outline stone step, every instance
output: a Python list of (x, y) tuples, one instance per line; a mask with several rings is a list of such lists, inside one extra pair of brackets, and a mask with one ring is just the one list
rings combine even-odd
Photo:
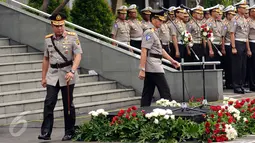
[[(110, 110), (124, 107), (136, 105), (139, 105), (141, 97), (128, 97), (130, 98), (125, 98), (109, 100), (105, 101), (92, 102), (88, 103), (78, 104), (75, 105), (76, 111), (76, 115), (84, 114), (89, 112), (90, 111), (100, 109)], [(27, 121), (38, 120), (42, 120), (43, 118), (43, 109), (39, 109), (41, 110), (33, 110), (20, 113), (20, 112), (15, 113), (5, 114), (0, 115), (0, 126), (5, 124), (9, 124), (12, 123), (14, 124), (18, 122), (13, 122), (13, 120), (19, 118), (23, 119)], [(63, 107), (56, 107), (54, 111), (54, 118), (61, 117), (63, 117)]]
[(27, 69), (28, 70), (18, 71), (14, 71), (4, 72), (0, 72), (0, 82), (13, 81), (25, 80), (32, 79), (41, 78), (42, 72), (42, 70), (40, 69), (33, 70)]
[(41, 69), (42, 67), (42, 60), (37, 60), (39, 61), (29, 61), (21, 62), (5, 63), (1, 63), (0, 66), (0, 72), (16, 71), (24, 70), (31, 69), (29, 70)]
[(33, 52), (31, 53), (22, 53), (6, 54), (1, 54), (0, 57), (0, 63), (7, 63), (14, 62), (27, 61), (31, 61), (42, 60), (43, 58), (43, 52)]
[(3, 54), (7, 54), (20, 53), (24, 53), (28, 52), (28, 47), (25, 45), (17, 45), (3, 46), (0, 45), (0, 54), (2, 55)]
[[(30, 89), (37, 88), (41, 88), (41, 78), (36, 78), (38, 79), (21, 80), (14, 81), (0, 82), (0, 92), (4, 92), (20, 90)], [(79, 79), (78, 83), (81, 83), (94, 82), (98, 81), (98, 76), (96, 75), (91, 75), (86, 74), (82, 75), (79, 75)]]
[(0, 38), (0, 46), (8, 46), (10, 42), (9, 39), (10, 38)]
[[(115, 99), (126, 98), (135, 96), (135, 93), (133, 89), (114, 89), (112, 90), (108, 90), (92, 92), (88, 92), (79, 94), (74, 94), (74, 104), (81, 104), (94, 102), (105, 101)], [(20, 112), (35, 110), (43, 109), (44, 103), (45, 98), (37, 98), (35, 99), (25, 100), (13, 102), (4, 103), (0, 103), (0, 115), (3, 114), (15, 113)], [(58, 96), (58, 101), (56, 107), (58, 107), (63, 106), (62, 101), (62, 96)]]
[[(9, 102), (20, 101), (24, 100), (33, 99), (44, 98), (46, 95), (46, 88), (36, 88), (32, 89), (20, 90), (15, 91), (3, 92), (0, 93), (0, 103), (5, 103)], [(90, 92), (99, 91), (105, 90), (116, 89), (117, 85), (115, 81), (97, 81), (99, 82), (94, 82), (82, 83), (76, 84), (75, 87), (74, 94), (78, 94)], [(60, 92), (59, 93), (60, 95)]]

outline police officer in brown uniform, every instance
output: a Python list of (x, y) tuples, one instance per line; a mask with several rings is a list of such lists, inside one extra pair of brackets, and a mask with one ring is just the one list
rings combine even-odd
[(137, 6), (134, 4), (133, 4), (128, 8), (128, 12), (129, 18), (128, 22), (130, 26), (130, 36), (131, 42), (130, 40), (130, 45), (139, 49), (141, 49), (141, 43), (143, 31), (142, 26), (141, 20), (140, 22), (137, 18)]
[[(116, 39), (115, 40), (119, 41), (128, 45), (130, 45), (130, 27), (128, 23), (125, 19), (126, 19), (127, 9), (127, 7), (125, 6), (121, 6), (121, 7), (117, 9), (118, 14), (118, 18), (117, 19), (113, 25), (111, 35), (112, 33), (112, 39)], [(119, 47), (120, 47), (124, 49), (128, 49), (120, 45)], [(113, 45), (116, 45), (114, 42)], [(131, 48), (130, 51), (132, 51)]]
[(151, 27), (144, 32), (142, 42), (142, 49), (141, 54), (140, 67), (139, 78), (143, 80), (144, 78), (144, 84), (141, 102), (141, 107), (146, 106), (150, 106), (153, 95), (155, 88), (156, 85), (158, 89), (161, 97), (162, 98), (171, 100), (171, 97), (170, 90), (164, 75), (164, 70), (162, 64), (162, 58), (165, 58), (171, 62), (174, 67), (178, 68), (180, 65), (179, 63), (171, 58), (161, 46), (159, 37), (158, 30), (165, 19), (164, 15), (164, 11), (153, 11), (151, 16), (152, 16), (151, 20), (152, 24)]
[[(232, 50), (230, 44), (230, 23), (232, 19), (236, 14), (235, 11), (235, 7), (231, 5), (227, 7), (226, 7), (224, 11), (225, 15), (225, 19), (223, 20), (222, 41), (222, 49), (225, 49), (225, 68), (225, 81), (226, 79), (225, 85), (227, 89), (232, 89), (232, 55)], [(223, 53), (224, 55), (224, 52)]]
[[(221, 23), (218, 19), (220, 13), (220, 9), (219, 5), (215, 5), (217, 6), (212, 7), (209, 9), (211, 16), (207, 21), (206, 23), (211, 29), (212, 27), (214, 37), (214, 41), (212, 41), (208, 40), (207, 43), (208, 43), (209, 57), (207, 57), (207, 60), (210, 61), (220, 61), (221, 63), (221, 65), (216, 67), (219, 68), (223, 68), (223, 60), (219, 54), (217, 50), (217, 49), (220, 50), (221, 51), (222, 36), (222, 32), (221, 30), (223, 25)], [(213, 44), (218, 48), (216, 49), (213, 45), (211, 44)]]
[(144, 31), (148, 29), (150, 26), (151, 25), (150, 18), (151, 13), (152, 9), (151, 7), (147, 7), (141, 10), (143, 20), (142, 21), (142, 27)]
[(184, 22), (183, 23), (184, 15), (184, 9), (178, 7), (174, 9), (176, 19), (171, 23), (170, 28), (172, 38), (174, 49), (174, 59), (178, 61), (179, 63), (181, 60), (181, 58), (184, 58), (186, 62), (187, 61), (188, 53), (189, 52), (186, 48), (182, 41), (181, 33), (186, 30), (186, 26)]
[(255, 72), (254, 74), (255, 68), (255, 5), (254, 5), (249, 8), (249, 12), (250, 18), (248, 19), (249, 29), (250, 29), (249, 32), (249, 37), (250, 47), (252, 54), (251, 58), (250, 59), (250, 65), (249, 65), (250, 67), (249, 72), (250, 76), (249, 77), (249, 81), (250, 91), (255, 91)]
[(188, 14), (186, 9), (184, 9), (184, 19), (183, 21), (186, 25), (190, 20), (189, 14)]
[[(203, 12), (204, 8), (202, 6), (198, 5), (197, 6), (191, 9), (192, 13), (192, 15), (193, 19), (187, 23), (186, 28), (187, 26), (187, 31), (191, 34), (193, 38), (193, 42), (194, 44), (192, 48), (200, 60), (201, 61), (204, 54), (204, 48), (202, 44), (201, 31), (201, 25), (202, 25), (201, 21), (203, 17)], [(192, 62), (197, 62), (197, 60), (194, 54), (192, 54)], [(192, 69), (200, 69), (200, 65), (199, 67), (192, 67)]]
[(174, 6), (170, 6), (168, 10), (169, 10), (169, 16), (170, 18), (167, 23), (169, 27), (170, 41), (170, 46), (169, 44), (170, 48), (170, 54), (168, 54), (172, 57), (176, 56), (175, 55), (175, 48), (173, 44), (171, 32), (171, 28), (170, 27), (172, 23), (175, 19), (174, 9), (175, 11), (176, 7)]
[(231, 21), (230, 26), (232, 54), (232, 76), (234, 92), (236, 93), (240, 93), (244, 94), (245, 93), (244, 84), (246, 73), (246, 69), (247, 55), (250, 56), (252, 55), (249, 45), (248, 35), (249, 31), (249, 25), (247, 21), (247, 19), (245, 19), (244, 15), (246, 11), (246, 6), (247, 4), (245, 0), (242, 0), (242, 1), (236, 4), (235, 5), (237, 9), (237, 14)]
[(73, 94), (74, 86), (78, 78), (77, 69), (80, 63), (82, 51), (80, 43), (77, 34), (73, 32), (66, 32), (64, 24), (65, 16), (61, 14), (55, 14), (50, 17), (52, 28), (54, 33), (46, 36), (45, 39), (45, 46), (43, 62), (42, 67), (42, 86), (46, 87), (47, 93), (44, 104), (44, 115), (43, 122), (41, 128), (41, 135), (39, 135), (37, 139), (50, 140), (54, 119), (53, 113), (58, 97), (58, 93), (61, 89), (62, 94), (62, 98), (64, 110), (65, 135), (62, 139), (63, 141), (70, 140), (74, 134), (75, 116), (75, 108), (73, 104)]
[(170, 50), (171, 52), (170, 47), (170, 22), (168, 21), (163, 21), (163, 23), (162, 23), (160, 28), (159, 29), (159, 38), (161, 42), (162, 47), (170, 56)]

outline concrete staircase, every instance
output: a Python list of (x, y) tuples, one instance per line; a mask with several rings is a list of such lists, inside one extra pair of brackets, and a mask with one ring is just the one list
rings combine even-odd
[[(41, 79), (41, 65), (43, 56), (43, 52), (31, 50), (32, 49), (25, 45), (11, 45), (10, 39), (6, 38), (0, 38), (0, 125), (8, 124), (13, 122), (14, 118), (21, 115), (28, 121), (35, 120), (39, 120), (43, 119), (43, 107), (46, 94), (46, 89), (42, 87), (40, 83)], [(101, 79), (99, 75), (80, 74), (80, 78), (79, 83), (76, 84), (74, 94), (74, 102), (76, 109), (77, 115), (87, 113), (92, 110), (103, 108), (106, 110), (135, 105), (139, 105), (141, 97), (136, 97), (133, 89), (124, 88), (114, 81), (107, 81)], [(55, 110), (54, 117), (63, 117), (63, 110), (61, 98), (61, 92), (60, 92)]]

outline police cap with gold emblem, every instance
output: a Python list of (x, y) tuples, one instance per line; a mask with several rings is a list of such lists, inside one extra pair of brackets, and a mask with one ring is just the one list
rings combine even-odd
[(129, 12), (137, 12), (137, 8), (136, 4), (133, 4), (129, 6), (128, 11)]
[(175, 12), (179, 11), (177, 12), (185, 13), (185, 10), (179, 6), (180, 7), (176, 7), (174, 10)]
[(213, 11), (219, 13), (220, 13), (220, 5), (218, 3), (218, 5), (208, 8), (209, 11)]
[(239, 8), (247, 8), (248, 2), (245, 0), (241, 0), (240, 2), (235, 4), (234, 6), (238, 7)]
[(152, 10), (151, 13), (151, 18), (156, 18), (162, 21), (165, 21), (166, 20), (166, 16), (164, 10)]
[(117, 11), (118, 13), (123, 14), (127, 14), (127, 6), (123, 6), (125, 5), (122, 6), (117, 9)]
[(53, 25), (64, 25), (65, 23), (66, 16), (65, 15), (61, 13), (56, 13), (58, 14), (54, 14), (49, 17), (49, 18), (51, 21)]
[(154, 10), (150, 7), (146, 7), (140, 11), (144, 14), (149, 15), (150, 15), (152, 10)]
[(205, 8), (199, 5), (197, 5), (197, 6), (191, 9), (191, 11), (199, 14), (203, 14), (204, 9)]
[(173, 6), (169, 7), (168, 11), (169, 9), (169, 14), (170, 14), (174, 15), (174, 9), (176, 9), (176, 7), (174, 6)]
[(236, 14), (235, 11), (236, 10), (234, 6), (230, 5), (231, 6), (227, 6), (224, 10), (224, 13), (227, 13), (235, 15)]

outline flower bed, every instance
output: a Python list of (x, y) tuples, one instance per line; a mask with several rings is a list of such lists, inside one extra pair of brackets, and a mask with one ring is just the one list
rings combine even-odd
[[(117, 116), (114, 116), (111, 121), (107, 117), (108, 113), (101, 109), (89, 113), (92, 117), (89, 123), (85, 123), (76, 130), (75, 140), (84, 141), (106, 141), (111, 142), (115, 141), (128, 142), (167, 142), (171, 143), (190, 140), (196, 140), (196, 142), (200, 142), (204, 141), (211, 142), (215, 141), (222, 142), (237, 139), (235, 138), (254, 133), (255, 129), (255, 100), (246, 99), (240, 100), (225, 98), (222, 106), (210, 106), (210, 113), (209, 113), (203, 117), (207, 120), (202, 123), (197, 123), (190, 120), (183, 119), (179, 117), (177, 119), (170, 109), (164, 109), (156, 108), (150, 113), (145, 113), (145, 111), (138, 111), (136, 106), (131, 107), (126, 110), (120, 110)], [(163, 99), (156, 102), (159, 105), (166, 107), (178, 107), (181, 105), (174, 101), (170, 101)]]

